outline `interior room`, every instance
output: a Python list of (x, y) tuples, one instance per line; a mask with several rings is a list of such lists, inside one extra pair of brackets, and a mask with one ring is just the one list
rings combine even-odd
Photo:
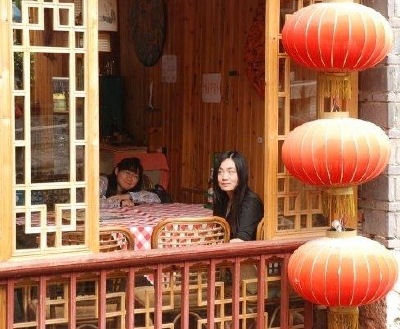
[[(394, 251), (399, 247), (397, 227), (396, 158), (392, 152), (397, 138), (397, 82), (393, 67), (399, 64), (391, 52), (395, 38), (386, 16), (393, 17), (391, 6), (383, 16), (372, 8), (382, 6), (366, 0), (371, 7), (343, 0), (0, 0), (0, 150), (1, 176), (0, 221), (1, 241), (0, 256), (0, 328), (127, 328), (299, 328), (323, 329), (344, 318), (351, 324), (370, 321), (363, 304), (373, 303), (391, 294), (399, 273)], [(373, 304), (373, 311), (379, 314), (386, 305)], [(328, 33), (335, 46), (325, 45)], [(338, 20), (326, 20), (325, 12)], [(352, 23), (338, 25), (339, 18)], [(306, 32), (295, 30), (298, 26), (307, 27)]]
[[(117, 31), (106, 32), (111, 43), (106, 52), (99, 49), (100, 101), (100, 131), (102, 144), (108, 141), (122, 149), (128, 145), (151, 152), (162, 152), (166, 154), (171, 174), (168, 188), (174, 200), (204, 202), (213, 154), (224, 150), (235, 149), (245, 153), (251, 168), (251, 184), (258, 193), (263, 193), (264, 118), (264, 95), (257, 92), (255, 77), (260, 81), (264, 70), (263, 43), (260, 39), (263, 28), (265, 5), (263, 1), (211, 1), (206, 7), (201, 0), (188, 3), (184, 1), (138, 1), (118, 0)], [(204, 82), (208, 77), (212, 85), (208, 96)], [(141, 18), (135, 24), (135, 15)], [(259, 45), (258, 50), (252, 48)]]

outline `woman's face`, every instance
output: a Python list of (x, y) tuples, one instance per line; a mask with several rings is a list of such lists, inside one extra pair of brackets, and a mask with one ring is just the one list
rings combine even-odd
[(218, 171), (218, 182), (220, 189), (228, 193), (228, 195), (232, 195), (233, 190), (238, 186), (239, 181), (237, 172), (235, 164), (233, 160), (229, 158), (229, 159), (224, 160), (221, 164)]
[(135, 187), (139, 180), (139, 174), (128, 170), (120, 170), (116, 167), (115, 171), (117, 183), (118, 192), (124, 192), (131, 189)]

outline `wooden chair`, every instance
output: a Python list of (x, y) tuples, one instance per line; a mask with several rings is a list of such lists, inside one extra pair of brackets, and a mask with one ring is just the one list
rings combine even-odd
[(265, 234), (264, 230), (265, 224), (265, 220), (264, 218), (258, 223), (256, 235), (256, 240), (265, 240)]
[[(130, 230), (124, 227), (108, 226), (99, 228), (99, 252), (107, 252), (119, 250), (130, 250), (134, 249), (134, 238)], [(85, 236), (85, 232), (83, 227), (79, 227), (76, 231), (64, 232), (62, 238), (62, 245), (79, 245), (84, 243)]]
[[(230, 227), (227, 221), (223, 218), (215, 216), (210, 217), (192, 218), (169, 218), (165, 219), (156, 225), (152, 233), (151, 245), (153, 249), (173, 248), (189, 246), (200, 246), (220, 244), (229, 242), (230, 236)], [(181, 297), (181, 269), (173, 270), (164, 273), (163, 280), (163, 299), (162, 303), (163, 313), (167, 315), (173, 324), (177, 324), (180, 317)], [(189, 279), (189, 298), (190, 314), (196, 321), (202, 318), (199, 313), (206, 310), (207, 306), (206, 300), (207, 286), (206, 284), (208, 267), (203, 266), (190, 268)], [(153, 285), (146, 287), (135, 287), (135, 298), (138, 305), (135, 308), (135, 313), (144, 315), (145, 319), (145, 326), (153, 326), (152, 314), (154, 311), (155, 293)], [(194, 328), (195, 324), (190, 326)]]
[(187, 246), (212, 245), (229, 242), (230, 231), (230, 227), (225, 219), (217, 216), (213, 216), (209, 217), (189, 218), (168, 218), (163, 220), (156, 225), (152, 232), (151, 245), (153, 249), (173, 248)]
[[(114, 226), (107, 227), (99, 227), (99, 251), (103, 253), (106, 252), (112, 252), (120, 250), (134, 250), (134, 238), (130, 230), (124, 227)], [(81, 314), (78, 318), (78, 328), (97, 328), (97, 316), (96, 289), (87, 295), (88, 296), (83, 295), (79, 297), (80, 301), (80, 306), (77, 307), (77, 312)], [(125, 285), (122, 278), (117, 274), (109, 279), (108, 278), (107, 287), (107, 294), (118, 295), (123, 295), (125, 290)], [(70, 245), (81, 243), (84, 239), (84, 230), (80, 229), (74, 232), (63, 233), (63, 245), (67, 244)], [(107, 312), (117, 312), (119, 308), (117, 304), (109, 303), (107, 305)]]

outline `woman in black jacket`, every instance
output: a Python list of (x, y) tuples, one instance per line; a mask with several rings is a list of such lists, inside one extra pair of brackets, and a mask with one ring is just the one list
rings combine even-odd
[(252, 191), (248, 184), (248, 169), (245, 159), (242, 154), (236, 151), (228, 151), (219, 155), (214, 167), (213, 174), (213, 188), (214, 194), (213, 211), (214, 215), (225, 218), (229, 223), (231, 228), (231, 242), (247, 241), (256, 239), (257, 226), (264, 216), (264, 208), (263, 203), (256, 193)]

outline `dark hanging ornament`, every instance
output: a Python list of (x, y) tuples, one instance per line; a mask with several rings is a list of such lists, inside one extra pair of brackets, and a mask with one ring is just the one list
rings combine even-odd
[(163, 0), (134, 0), (131, 14), (132, 34), (135, 51), (140, 61), (144, 66), (149, 67), (154, 66), (157, 62), (162, 54), (165, 41), (166, 25), (166, 19), (165, 8)]

